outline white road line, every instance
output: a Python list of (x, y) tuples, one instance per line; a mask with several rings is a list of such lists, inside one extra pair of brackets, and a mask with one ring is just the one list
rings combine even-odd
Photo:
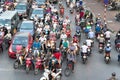
[(23, 69), (19, 69), (7, 68), (0, 68), (1, 73), (2, 71), (5, 72), (9, 72), (13, 71), (18, 72), (25, 72), (25, 70)]

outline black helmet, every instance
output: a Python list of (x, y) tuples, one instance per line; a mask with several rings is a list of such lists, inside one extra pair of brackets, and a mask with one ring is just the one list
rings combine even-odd
[(114, 72), (113, 71), (112, 76), (116, 76), (116, 73)]
[(86, 42), (83, 42), (83, 45), (86, 45)]

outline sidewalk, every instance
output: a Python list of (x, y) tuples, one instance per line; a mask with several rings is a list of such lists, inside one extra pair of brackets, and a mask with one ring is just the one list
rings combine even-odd
[[(85, 6), (91, 10), (93, 12), (94, 16), (97, 16), (98, 13), (100, 13), (103, 20), (104, 18), (104, 6), (102, 0), (101, 2), (97, 2), (97, 0), (84, 0), (85, 4)], [(116, 32), (117, 31), (120, 29), (120, 22), (115, 21), (114, 16), (115, 18), (115, 14), (119, 11), (108, 11), (108, 9), (106, 14), (108, 15), (106, 17), (108, 28), (111, 29), (111, 30)]]

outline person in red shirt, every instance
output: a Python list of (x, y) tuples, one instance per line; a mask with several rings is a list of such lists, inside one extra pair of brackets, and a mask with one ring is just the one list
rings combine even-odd
[(84, 16), (84, 12), (83, 9), (80, 13), (80, 21)]
[(62, 58), (61, 53), (59, 50), (59, 49), (58, 47), (55, 51), (54, 53), (53, 51), (53, 56), (57, 59), (60, 66), (61, 66), (61, 56)]
[(73, 43), (78, 43), (79, 41), (77, 37), (77, 36), (74, 35), (73, 38)]

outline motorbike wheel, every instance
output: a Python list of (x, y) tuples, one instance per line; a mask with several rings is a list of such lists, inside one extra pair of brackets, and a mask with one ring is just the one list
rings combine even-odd
[(18, 69), (19, 65), (19, 62), (17, 61), (15, 61), (14, 65), (14, 69)]
[(102, 53), (104, 51), (101, 49), (99, 49), (99, 53)]
[(66, 77), (70, 76), (70, 75), (72, 71), (71, 72), (70, 68), (67, 67), (64, 71), (64, 73)]
[(37, 75), (39, 70), (37, 69), (34, 70), (34, 75)]
[(30, 68), (28, 67), (26, 67), (26, 73), (28, 74), (30, 70)]
[(83, 59), (83, 64), (86, 64), (87, 60), (88, 59)]

